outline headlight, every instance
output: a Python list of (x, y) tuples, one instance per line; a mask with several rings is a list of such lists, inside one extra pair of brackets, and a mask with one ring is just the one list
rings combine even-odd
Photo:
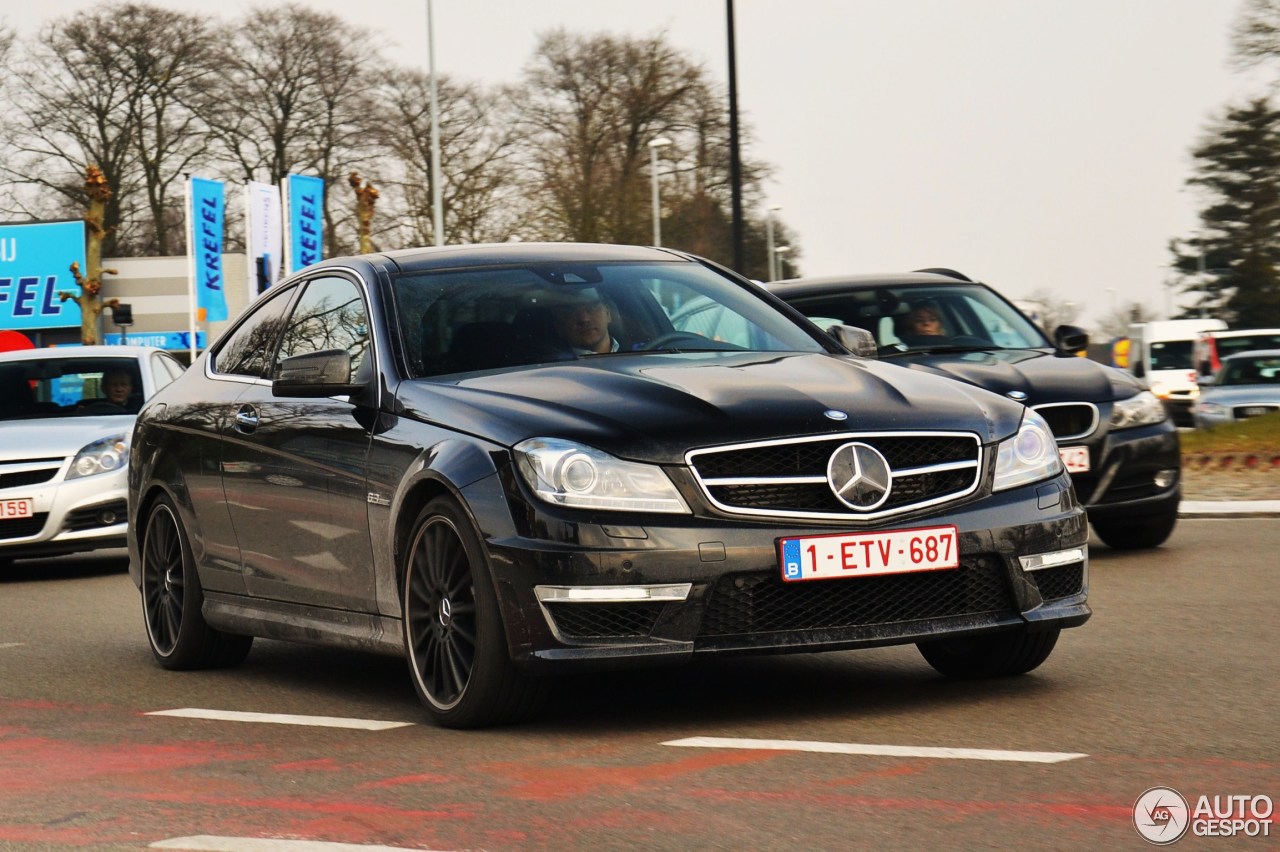
[(74, 459), (67, 477), (68, 480), (117, 470), (127, 465), (129, 456), (128, 435), (121, 434), (93, 442), (80, 450)]
[(1047, 423), (1040, 414), (1028, 409), (1016, 434), (1000, 443), (998, 448), (994, 486), (993, 490), (1000, 491), (1055, 476), (1060, 472), (1062, 465), (1055, 440)]
[(1205, 416), (1216, 417), (1222, 417), (1227, 416), (1228, 410), (1225, 406), (1212, 402), (1202, 402), (1198, 404), (1197, 409), (1198, 413)]
[(552, 504), (578, 508), (667, 513), (689, 513), (690, 509), (660, 467), (620, 460), (593, 448), (558, 439), (534, 437), (515, 446), (517, 467), (526, 482), (540, 498)]
[(1167, 415), (1163, 405), (1151, 392), (1143, 391), (1132, 397), (1114, 402), (1108, 428), (1116, 430), (1155, 424), (1165, 420)]

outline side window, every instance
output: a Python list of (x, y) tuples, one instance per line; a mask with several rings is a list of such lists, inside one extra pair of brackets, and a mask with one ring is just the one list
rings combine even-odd
[(293, 288), (289, 288), (258, 306), (219, 347), (214, 356), (213, 370), (218, 374), (250, 376), (256, 378), (266, 378), (270, 354), (284, 323), (284, 317)]
[(281, 341), (278, 359), (327, 350), (342, 349), (351, 354), (353, 375), (357, 372), (366, 355), (369, 344), (367, 314), (360, 290), (351, 280), (339, 277), (323, 277), (308, 282), (285, 327)]

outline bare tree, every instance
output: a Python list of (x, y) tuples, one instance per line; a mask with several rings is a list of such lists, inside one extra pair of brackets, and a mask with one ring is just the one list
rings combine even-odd
[(221, 155), (242, 180), (263, 179), (275, 183), (291, 172), (314, 172), (326, 181), (324, 212), (328, 254), (341, 253), (339, 226), (350, 219), (345, 205), (331, 203), (334, 189), (372, 153), (368, 119), (370, 110), (365, 94), (374, 82), (376, 53), (370, 33), (333, 15), (315, 12), (296, 3), (258, 8), (229, 33), (220, 60), (225, 71), (218, 85), (204, 92), (199, 109), (210, 125)]
[[(512, 159), (516, 133), (510, 118), (502, 113), (503, 99), (470, 84), (458, 84), (445, 76), (437, 77), (438, 124), (442, 182), (443, 232), (447, 243), (502, 241), (513, 235), (520, 220), (517, 210), (524, 206), (518, 196)], [(378, 136), (386, 153), (384, 186), (395, 191), (401, 221), (408, 227), (407, 243), (430, 244), (434, 230), (432, 206), (430, 123), (430, 78), (420, 72), (403, 70), (389, 75), (379, 90)]]
[(648, 142), (671, 131), (694, 86), (702, 79), (703, 71), (672, 48), (661, 35), (641, 40), (602, 35), (573, 36), (560, 29), (543, 36), (517, 96), (528, 158), (539, 186), (540, 210), (547, 236), (589, 241), (647, 242), (646, 204)]
[(191, 161), (202, 154), (203, 143), (197, 119), (183, 102), (210, 74), (207, 20), (145, 4), (128, 3), (66, 18), (47, 26), (16, 64), (9, 84), (20, 130), (9, 137), (1, 169), (10, 182), (31, 189), (10, 209), (29, 216), (66, 215), (89, 204), (81, 176), (88, 165), (99, 167), (109, 193), (104, 210), (104, 251), (111, 255), (121, 250), (168, 253), (178, 249), (181, 237), (173, 227), (181, 213), (174, 188)]
[[(84, 190), (89, 202), (83, 218), (86, 224), (86, 270), (80, 270), (78, 262), (72, 262), (69, 268), (81, 292), (77, 295), (65, 290), (59, 293), (60, 301), (75, 300), (81, 309), (81, 340), (84, 345), (100, 344), (99, 321), (104, 304), (101, 292), (102, 274), (118, 274), (116, 269), (104, 269), (101, 265), (104, 241), (109, 232), (104, 226), (104, 215), (111, 193), (103, 174), (96, 166), (90, 165), (85, 169)], [(109, 304), (114, 307), (120, 303), (113, 299)]]

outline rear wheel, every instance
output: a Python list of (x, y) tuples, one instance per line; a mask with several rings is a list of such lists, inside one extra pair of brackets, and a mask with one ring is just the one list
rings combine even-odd
[(519, 673), (510, 658), (501, 617), (480, 540), (462, 509), (449, 498), (438, 498), (427, 504), (416, 519), (405, 559), (403, 585), (403, 624), (405, 648), (415, 689), (435, 722), (449, 728), (473, 728), (515, 721), (534, 711), (545, 693), (545, 681)]
[(1164, 543), (1172, 533), (1177, 521), (1176, 509), (1162, 516), (1152, 516), (1140, 518), (1128, 519), (1122, 522), (1089, 520), (1095, 535), (1110, 547), (1119, 550), (1154, 548)]
[(143, 529), (141, 551), (141, 588), (145, 621), (151, 650), (162, 668), (177, 670), (232, 666), (242, 662), (251, 648), (253, 637), (225, 633), (209, 626), (202, 616), (203, 595), (189, 543), (175, 507), (167, 496), (161, 496), (152, 506), (147, 515)]
[(952, 677), (970, 679), (1020, 675), (1035, 669), (1049, 657), (1061, 632), (1055, 628), (1038, 632), (1014, 631), (918, 643), (918, 648), (927, 662), (941, 674)]

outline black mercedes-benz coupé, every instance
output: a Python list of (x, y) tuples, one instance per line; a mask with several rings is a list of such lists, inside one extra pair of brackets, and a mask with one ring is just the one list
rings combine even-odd
[[(442, 726), (475, 727), (524, 717), (545, 694), (549, 674), (583, 668), (667, 663), (724, 653), (825, 651), (915, 642), (930, 665), (947, 676), (978, 677), (1023, 674), (1047, 659), (1062, 629), (1087, 621), (1087, 524), (1044, 418), (1019, 403), (982, 389), (852, 354), (760, 287), (706, 261), (671, 250), (602, 245), (508, 244), (409, 250), (327, 260), (266, 291), (189, 370), (150, 401), (138, 418), (129, 465), (130, 574), (141, 591), (148, 640), (159, 665), (173, 670), (232, 665), (244, 660), (254, 637), (324, 643), (404, 656), (427, 713)], [(871, 336), (851, 330), (845, 341), (874, 353)], [(716, 308), (716, 332), (700, 328), (708, 306)]]

